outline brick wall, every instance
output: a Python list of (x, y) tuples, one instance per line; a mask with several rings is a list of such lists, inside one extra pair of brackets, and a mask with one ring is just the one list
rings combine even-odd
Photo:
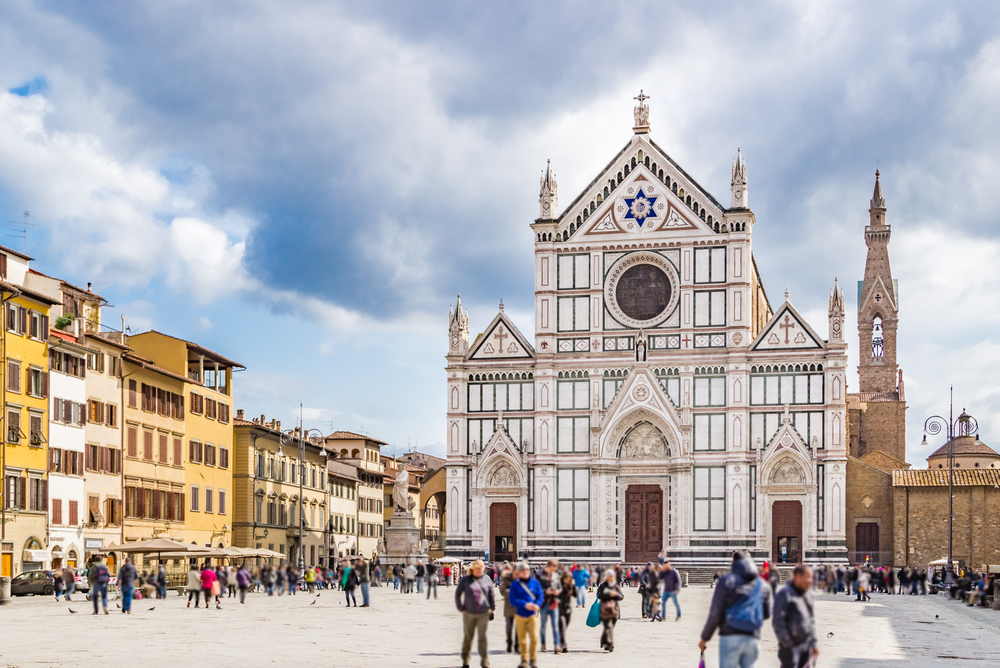
[[(896, 564), (925, 565), (931, 561), (946, 557), (948, 545), (948, 490), (947, 486), (921, 487), (901, 487), (894, 487), (894, 493)], [(1000, 490), (990, 486), (956, 487), (954, 491), (954, 507), (953, 554), (955, 559), (964, 561), (967, 566), (978, 569), (984, 564), (1000, 564)]]
[(906, 406), (905, 402), (871, 402), (861, 404), (864, 408), (861, 415), (857, 457), (862, 456), (871, 451), (882, 451), (897, 459), (905, 461), (905, 414)]
[[(862, 522), (876, 522), (879, 526), (879, 551), (885, 553), (894, 553), (894, 499), (891, 474), (849, 456), (847, 464), (845, 504), (845, 525), (847, 549), (850, 553), (856, 551), (856, 525)], [(866, 508), (865, 501), (867, 496), (872, 502)]]

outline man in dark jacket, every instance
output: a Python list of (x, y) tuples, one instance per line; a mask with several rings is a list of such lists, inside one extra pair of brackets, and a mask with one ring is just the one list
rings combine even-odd
[(759, 654), (760, 627), (763, 621), (771, 616), (771, 591), (758, 576), (756, 566), (745, 551), (734, 552), (731, 572), (721, 578), (715, 588), (707, 621), (701, 634), (699, 647), (703, 653), (717, 628), (720, 634), (719, 657), (719, 668), (746, 668), (755, 664)]
[(534, 576), (541, 586), (545, 594), (543, 603), (540, 612), (540, 627), (541, 651), (546, 652), (546, 631), (547, 621), (551, 619), (551, 624), (553, 639), (553, 652), (558, 653), (561, 646), (558, 628), (558, 607), (557, 596), (561, 590), (558, 573), (559, 562), (555, 559), (549, 559), (544, 567), (536, 569)]
[(359, 586), (361, 590), (363, 601), (362, 607), (370, 607), (370, 572), (362, 556), (356, 563), (355, 569)]
[(663, 622), (666, 612), (666, 607), (668, 600), (672, 599), (676, 609), (676, 620), (680, 621), (681, 615), (681, 610), (678, 600), (678, 595), (681, 589), (681, 580), (678, 571), (672, 567), (669, 561), (665, 561), (662, 566), (660, 577), (662, 588), (662, 607), (659, 620)]
[(651, 579), (657, 577), (657, 574), (653, 572), (653, 566), (652, 562), (647, 562), (646, 566), (639, 576), (639, 592), (641, 596), (641, 612), (644, 619), (651, 616), (651, 594), (650, 589)]
[(779, 644), (778, 657), (782, 668), (803, 668), (820, 653), (816, 645), (816, 639), (812, 592), (813, 574), (810, 567), (801, 564), (795, 567), (792, 581), (785, 584), (778, 592), (775, 598), (772, 625)]
[(495, 609), (494, 584), (486, 574), (484, 561), (478, 560), (473, 563), (469, 574), (461, 578), (455, 592), (455, 603), (459, 611), (463, 613), (464, 638), (462, 648), (463, 668), (468, 668), (473, 638), (478, 631), (478, 650), (483, 668), (488, 668), (489, 662), (487, 639), (487, 628)]

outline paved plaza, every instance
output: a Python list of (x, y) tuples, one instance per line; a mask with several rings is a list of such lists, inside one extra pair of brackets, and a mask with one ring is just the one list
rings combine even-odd
[[(451, 599), (454, 590), (442, 588), (439, 601), (376, 587), (371, 609), (347, 609), (339, 592), (269, 598), (261, 594), (249, 595), (245, 606), (226, 599), (222, 610), (186, 609), (186, 600), (172, 594), (166, 601), (136, 601), (133, 616), (123, 616), (113, 606), (111, 616), (91, 616), (89, 602), (57, 603), (49, 598), (26, 597), (0, 608), (0, 666), (91, 666), (112, 667), (204, 665), (249, 667), (275, 665), (340, 667), (409, 666), (444, 668), (460, 665), (460, 624)], [(908, 666), (995, 666), (1000, 664), (1000, 612), (967, 608), (942, 597), (876, 596), (870, 604), (855, 603), (853, 597), (818, 595), (817, 612), (821, 654), (819, 666)], [(609, 655), (599, 649), (599, 630), (585, 627), (583, 609), (577, 611), (570, 627), (568, 655), (541, 655), (540, 666), (569, 665), (579, 668), (658, 665), (697, 668), (697, 643), (712, 591), (700, 585), (682, 591), (683, 620), (651, 623), (639, 619), (639, 598), (634, 589), (626, 589), (623, 617), (616, 630), (616, 651)], [(500, 617), (490, 626), (491, 664), (496, 668), (515, 668), (518, 658), (503, 652), (503, 625)], [(761, 668), (777, 667), (775, 639), (768, 623), (763, 636)], [(717, 667), (717, 646), (713, 639), (708, 655), (708, 668)], [(69, 606), (80, 614), (70, 615)]]

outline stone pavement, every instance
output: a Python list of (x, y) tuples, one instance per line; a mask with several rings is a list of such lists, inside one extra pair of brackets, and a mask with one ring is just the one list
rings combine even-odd
[[(340, 592), (267, 598), (261, 594), (250, 594), (244, 606), (226, 599), (222, 610), (186, 609), (186, 600), (172, 594), (165, 601), (135, 601), (133, 616), (123, 616), (113, 607), (111, 616), (90, 616), (90, 602), (58, 603), (49, 598), (25, 597), (0, 608), (0, 666), (86, 666), (115, 667), (205, 665), (213, 668), (281, 665), (341, 667), (381, 666), (459, 667), (460, 623), (452, 602), (453, 589), (440, 588), (441, 600), (426, 601), (422, 595), (402, 595), (385, 588), (373, 588), (373, 608), (347, 610)], [(817, 595), (817, 613), (821, 653), (818, 667), (851, 667), (1000, 666), (1000, 612), (970, 609), (939, 596), (918, 597), (877, 595), (870, 604), (854, 603), (853, 597)], [(540, 655), (540, 666), (568, 665), (578, 668), (658, 665), (697, 668), (699, 654), (696, 644), (712, 592), (707, 587), (695, 586), (682, 591), (683, 620), (652, 624), (639, 618), (639, 598), (634, 589), (626, 589), (624, 616), (616, 628), (616, 651), (609, 655), (599, 649), (600, 628), (590, 629), (584, 625), (585, 610), (578, 609), (570, 626), (568, 655)], [(500, 616), (490, 627), (491, 662), (494, 668), (515, 668), (518, 658), (503, 652), (503, 625)], [(777, 667), (775, 639), (768, 623), (763, 634), (760, 668)], [(707, 667), (717, 667), (717, 644), (713, 639), (707, 655)], [(69, 606), (80, 612), (71, 616)]]

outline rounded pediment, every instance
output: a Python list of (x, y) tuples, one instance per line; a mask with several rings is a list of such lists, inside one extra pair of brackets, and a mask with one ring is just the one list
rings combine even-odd
[(770, 475), (769, 482), (772, 485), (801, 485), (806, 483), (807, 479), (805, 474), (801, 467), (792, 458), (785, 458), (775, 465)]
[(621, 444), (619, 456), (624, 459), (665, 459), (671, 455), (667, 438), (654, 426), (646, 421), (638, 424), (627, 433)]

